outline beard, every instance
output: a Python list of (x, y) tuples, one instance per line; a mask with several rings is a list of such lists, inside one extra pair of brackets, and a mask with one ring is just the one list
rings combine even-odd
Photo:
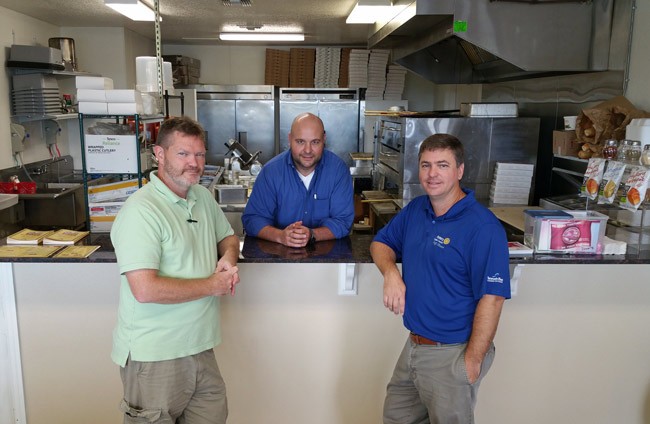
[(165, 162), (164, 171), (168, 178), (177, 186), (187, 188), (198, 183), (200, 179), (202, 172), (201, 167), (191, 168), (187, 168), (179, 169), (172, 166)]

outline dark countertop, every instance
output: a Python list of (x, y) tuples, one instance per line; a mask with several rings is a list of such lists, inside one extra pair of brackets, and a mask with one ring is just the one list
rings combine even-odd
[(241, 254), (244, 258), (239, 261), (243, 263), (368, 263), (372, 263), (369, 247), (374, 235), (362, 234), (354, 234), (342, 239), (316, 242), (313, 247), (301, 248), (292, 248), (276, 243), (251, 237), (245, 237)]
[[(365, 234), (361, 235), (356, 234), (339, 240), (317, 242), (313, 248), (291, 248), (275, 243), (251, 237), (245, 237), (239, 262), (244, 263), (371, 263), (372, 261), (369, 250), (369, 246), (373, 236)], [(77, 244), (102, 246), (87, 258), (79, 259), (43, 258), (0, 258), (0, 262), (30, 263), (52, 263), (63, 262), (96, 263), (117, 262), (109, 234), (105, 233), (92, 233)], [(6, 244), (6, 239), (1, 239), (0, 245)]]
[[(275, 243), (251, 237), (245, 237), (239, 263), (372, 263), (369, 247), (373, 236), (366, 234), (354, 234), (339, 240), (317, 242), (313, 248), (291, 248)], [(510, 259), (510, 264), (650, 264), (650, 251), (643, 250), (638, 253), (632, 252), (625, 255), (576, 255), (554, 254), (537, 254), (527, 257), (514, 257)], [(103, 233), (89, 235), (78, 244), (98, 245), (102, 246), (88, 258), (80, 259), (40, 258), (0, 258), (0, 262), (30, 263), (55, 263), (59, 262), (98, 263), (116, 262), (114, 251), (108, 234)], [(1, 239), (0, 245), (6, 244), (6, 239)]]

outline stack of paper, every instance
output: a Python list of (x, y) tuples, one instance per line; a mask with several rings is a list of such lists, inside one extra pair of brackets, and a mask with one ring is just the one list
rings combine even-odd
[(366, 94), (366, 100), (383, 100), (384, 96), (384, 91), (386, 84), (386, 71), (390, 50), (371, 50), (368, 63), (368, 84)]
[(77, 231), (73, 230), (61, 229), (47, 236), (43, 240), (43, 244), (46, 245), (50, 244), (55, 245), (72, 245), (85, 237), (89, 234), (89, 231)]
[(511, 163), (497, 162), (495, 167), (493, 181), (490, 190), (490, 203), (503, 204), (528, 205), (529, 201), (534, 165), (532, 164)]
[(384, 100), (401, 100), (404, 88), (405, 77), (407, 70), (400, 66), (395, 64), (391, 64), (388, 68), (388, 73), (386, 79), (386, 86), (384, 92)]
[(54, 231), (50, 230), (42, 231), (38, 230), (34, 230), (27, 228), (21, 230), (8, 236), (6, 240), (7, 244), (32, 244), (36, 245), (41, 243), (45, 237), (51, 235)]
[(62, 248), (62, 246), (54, 245), (42, 246), (44, 245), (9, 245), (0, 246), (0, 257), (5, 258), (20, 258), (24, 257), (35, 258), (47, 258)]
[(341, 48), (331, 48), (316, 48), (315, 72), (314, 81), (314, 86), (317, 88), (334, 88), (338, 87), (339, 71), (340, 60), (341, 52)]
[(349, 67), (349, 85), (348, 83), (349, 88), (364, 88), (368, 86), (368, 58), (371, 50), (354, 49), (350, 52)]

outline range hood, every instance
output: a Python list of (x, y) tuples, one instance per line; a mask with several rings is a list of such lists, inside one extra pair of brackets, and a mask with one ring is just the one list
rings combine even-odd
[(392, 60), (421, 76), (436, 83), (485, 83), (554, 75), (608, 70), (614, 11), (614, 0), (571, 1), (567, 0), (412, 0), (393, 3), (401, 11), (388, 22), (376, 24), (369, 37), (368, 48), (392, 49)]

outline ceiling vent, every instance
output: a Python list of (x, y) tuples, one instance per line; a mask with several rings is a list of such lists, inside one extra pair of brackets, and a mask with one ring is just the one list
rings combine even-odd
[(631, 0), (415, 0), (404, 6), (390, 21), (376, 25), (369, 38), (368, 47), (375, 49), (391, 49), (393, 60), (424, 78), (437, 83), (487, 83), (553, 75), (621, 69), (618, 51), (624, 51), (630, 32)]

